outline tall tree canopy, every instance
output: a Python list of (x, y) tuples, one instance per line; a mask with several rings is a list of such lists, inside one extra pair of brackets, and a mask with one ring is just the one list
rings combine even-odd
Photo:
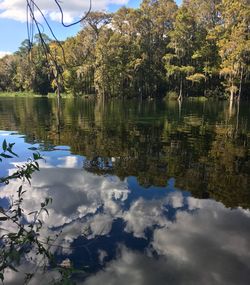
[(76, 36), (69, 38), (62, 42), (57, 41), (55, 37), (50, 39), (39, 31), (38, 36), (32, 37), (32, 46), (29, 38), (23, 42), (17, 52), (0, 60), (0, 91), (22, 91), (26, 90), (44, 94), (56, 90), (63, 91), (74, 95), (95, 94), (105, 97), (124, 96), (157, 97), (165, 95), (170, 90), (176, 91), (180, 97), (188, 95), (227, 96), (233, 99), (242, 95), (247, 95), (247, 91), (250, 86), (249, 74), (250, 70), (250, 44), (249, 40), (250, 28), (250, 4), (248, 0), (185, 0), (179, 8), (173, 0), (143, 0), (140, 7), (136, 9), (123, 7), (114, 13), (96, 12), (88, 12), (81, 21), (83, 27)]

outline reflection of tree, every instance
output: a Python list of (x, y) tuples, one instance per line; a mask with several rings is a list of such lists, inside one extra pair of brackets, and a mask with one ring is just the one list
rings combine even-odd
[[(69, 99), (61, 102), (60, 121), (60, 126), (58, 126), (57, 109), (57, 101), (44, 98), (20, 98), (18, 99), (5, 99), (0, 102), (1, 117), (0, 124), (1, 129), (17, 130), (22, 133), (26, 134), (28, 142), (41, 141), (46, 145), (69, 145), (73, 153), (84, 155), (86, 159), (85, 168), (89, 171), (102, 175), (107, 173), (116, 175), (123, 179), (128, 176), (136, 176), (140, 184), (147, 186), (154, 185), (163, 187), (171, 176), (176, 178), (177, 187), (191, 191), (196, 197), (213, 197), (232, 207), (239, 205), (246, 207), (250, 205), (250, 197), (248, 189), (249, 181), (249, 150), (248, 141), (249, 133), (245, 119), (248, 115), (247, 110), (243, 108), (236, 118), (229, 118), (226, 104), (182, 102), (182, 115), (179, 117), (178, 102), (170, 102), (163, 105), (156, 102), (120, 101), (111, 101), (104, 105), (90, 100)], [(60, 141), (58, 135), (58, 129), (60, 133)]]
[(248, 149), (244, 145), (247, 141), (246, 135), (242, 134), (234, 140), (226, 135), (220, 133), (220, 129), (212, 145), (209, 155), (209, 180), (208, 189), (212, 196), (230, 206), (239, 204), (239, 199), (242, 199), (241, 204), (243, 206), (249, 206), (250, 194), (248, 187), (249, 187), (249, 177), (250, 169)]

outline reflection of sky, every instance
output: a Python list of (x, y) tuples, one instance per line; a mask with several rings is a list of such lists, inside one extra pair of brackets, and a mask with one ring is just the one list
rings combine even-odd
[(24, 162), (27, 158), (32, 157), (33, 152), (39, 151), (45, 160), (45, 162), (40, 160), (39, 164), (43, 167), (52, 167), (75, 168), (81, 168), (83, 164), (84, 159), (82, 157), (75, 155), (71, 155), (69, 147), (65, 146), (59, 146), (49, 147), (50, 150), (45, 150), (49, 148), (41, 144), (35, 143), (31, 145), (25, 142), (25, 137), (15, 134), (17, 133), (12, 133), (4, 131), (0, 131), (0, 147), (4, 139), (9, 143), (15, 143), (13, 148), (14, 152), (18, 154), (18, 157), (14, 157), (13, 159), (4, 160), (1, 164), (0, 172), (0, 176), (6, 175), (6, 169), (10, 169), (13, 163)]
[[(32, 186), (26, 185), (27, 190), (23, 205), (27, 213), (39, 208), (41, 202), (47, 197), (52, 197), (53, 202), (49, 209), (49, 217), (44, 213), (43, 218), (48, 228), (44, 228), (40, 235), (41, 239), (60, 233), (56, 242), (57, 246), (52, 248), (59, 262), (69, 257), (77, 268), (89, 267), (89, 271), (95, 272), (84, 280), (85, 284), (91, 285), (100, 284), (149, 284), (249, 284), (250, 262), (250, 211), (239, 208), (233, 210), (226, 208), (223, 204), (210, 200), (201, 200), (191, 197), (189, 193), (178, 190), (174, 186), (174, 180), (170, 179), (164, 188), (151, 187), (146, 189), (139, 185), (135, 177), (130, 177), (123, 181), (114, 176), (99, 176), (81, 169), (84, 158), (70, 155), (70, 150), (64, 147), (57, 147), (55, 151), (42, 152), (47, 159), (41, 163), (41, 171), (33, 175)], [(14, 193), (20, 182), (12, 182), (9, 186), (4, 186), (0, 193), (0, 198), (4, 199)], [(20, 284), (20, 276), (9, 270), (6, 284)], [(22, 140), (13, 136), (17, 143), (18, 150), (27, 146)], [(47, 279), (43, 279), (44, 283), (38, 281), (40, 277), (38, 273), (33, 280), (33, 284), (49, 284)], [(31, 264), (27, 262), (21, 265), (20, 270), (23, 272), (28, 270)], [(28, 152), (23, 149), (22, 156), (18, 160), (23, 161)], [(9, 224), (9, 230), (13, 225)], [(47, 278), (53, 278), (48, 274)], [(83, 278), (79, 283), (83, 283)]]

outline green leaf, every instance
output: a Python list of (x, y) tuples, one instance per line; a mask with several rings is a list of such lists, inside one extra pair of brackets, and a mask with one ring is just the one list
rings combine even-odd
[(9, 147), (8, 149), (7, 147), (7, 151), (13, 155), (17, 157), (18, 157), (18, 155), (12, 151), (13, 150)]
[(37, 160), (41, 158), (39, 153), (33, 153), (33, 156), (34, 160)]
[(1, 153), (0, 156), (1, 156), (5, 158), (12, 158), (12, 156), (8, 155), (4, 154), (6, 153)]
[(2, 144), (2, 147), (5, 152), (7, 149), (7, 143), (5, 139), (4, 140)]

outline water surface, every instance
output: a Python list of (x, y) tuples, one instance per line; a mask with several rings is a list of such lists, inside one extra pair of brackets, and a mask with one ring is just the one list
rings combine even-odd
[[(24, 200), (24, 205), (28, 212), (40, 207), (41, 200), (49, 196), (53, 198), (49, 217), (45, 218), (47, 227), (41, 232), (41, 238), (61, 233), (52, 248), (59, 264), (68, 257), (76, 268), (84, 269), (84, 273), (74, 274), (73, 279), (80, 284), (156, 284), (249, 284), (250, 268), (250, 189), (249, 185), (250, 171), (249, 154), (250, 124), (249, 103), (236, 104), (230, 111), (227, 102), (205, 101), (207, 102), (184, 101), (181, 106), (177, 102), (133, 101), (125, 101), (115, 100), (107, 103), (76, 99), (63, 100), (59, 109), (56, 100), (45, 98), (0, 98), (0, 140), (6, 139), (10, 142), (16, 142), (15, 149), (20, 157), (14, 161), (25, 161), (32, 153), (32, 149), (38, 149), (45, 158), (41, 163), (41, 171), (34, 175)], [(6, 203), (7, 199), (17, 188), (20, 182), (14, 182), (2, 188), (0, 194), (1, 202)], [(13, 161), (9, 160), (1, 164), (1, 175), (14, 168)], [(8, 284), (19, 284), (20, 277), (9, 271)], [(29, 259), (21, 265), (20, 272), (24, 272), (33, 267)], [(40, 277), (38, 272), (31, 282), (37, 285)], [(48, 273), (44, 281), (46, 285), (53, 277)]]

